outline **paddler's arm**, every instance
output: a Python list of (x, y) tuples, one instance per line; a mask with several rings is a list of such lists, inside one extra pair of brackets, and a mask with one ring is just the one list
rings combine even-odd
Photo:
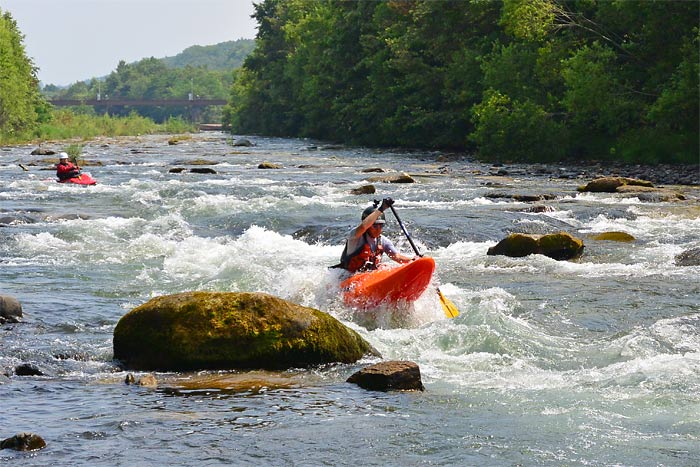
[(407, 263), (413, 261), (418, 257), (411, 257), (404, 255), (400, 253), (389, 239), (385, 237), (381, 237), (385, 253), (393, 260), (399, 263)]
[(357, 240), (364, 235), (366, 231), (370, 228), (379, 217), (382, 213), (378, 207), (366, 217), (356, 228), (353, 232), (352, 239)]
[(396, 253), (394, 254), (387, 252), (387, 255), (393, 260), (399, 263), (407, 263), (412, 261), (417, 258), (415, 257), (409, 257), (400, 253)]
[(383, 213), (387, 209), (394, 203), (393, 199), (389, 198), (384, 198), (380, 206), (363, 219), (361, 223), (356, 228), (353, 232), (351, 239), (354, 241), (358, 241)]

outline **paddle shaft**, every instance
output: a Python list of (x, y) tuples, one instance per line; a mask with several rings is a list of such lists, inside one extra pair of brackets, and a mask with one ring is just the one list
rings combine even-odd
[(389, 206), (392, 212), (409, 242), (417, 256), (421, 257), (423, 256), (419, 251), (413, 241), (407, 230), (401, 220), (398, 214), (393, 206)]
[[(440, 290), (438, 286), (436, 288), (440, 301), (441, 305), (445, 314), (449, 318), (454, 318), (459, 315), (459, 312), (454, 304), (448, 299), (444, 295)], [(422, 255), (417, 248), (412, 239), (393, 206), (390, 206), (390, 208), (405, 235), (417, 256), (422, 257)]]

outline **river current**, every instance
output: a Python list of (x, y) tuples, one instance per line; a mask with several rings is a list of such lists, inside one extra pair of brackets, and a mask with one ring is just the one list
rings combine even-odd
[[(0, 381), (0, 440), (25, 431), (42, 435), (48, 447), (31, 453), (0, 450), (0, 464), (20, 466), (300, 465), (630, 465), (700, 466), (700, 267), (676, 266), (675, 255), (700, 245), (700, 194), (697, 187), (680, 187), (687, 200), (654, 202), (617, 194), (579, 193), (576, 188), (588, 181), (510, 171), (510, 176), (492, 176), (490, 166), (445, 154), (331, 146), (316, 141), (249, 137), (254, 147), (233, 147), (231, 135), (203, 132), (172, 146), (163, 135), (86, 142), (81, 156), (98, 185), (87, 187), (57, 183), (30, 146), (0, 147), (0, 294), (15, 296), (23, 305), (23, 321), (0, 325), (0, 372), (10, 376)], [(359, 333), (389, 360), (412, 360), (420, 366), (425, 393), (369, 392), (345, 381), (353, 372), (377, 360), (276, 373), (247, 372), (156, 373), (157, 388), (125, 385), (126, 374), (112, 360), (112, 334), (117, 321), (131, 309), (156, 296), (193, 290), (264, 292), (328, 312)], [(338, 295), (339, 271), (327, 268), (339, 260), (345, 236), (374, 198), (396, 199), (395, 206), (420, 251), (436, 259), (435, 283), (461, 312), (456, 319), (446, 319), (432, 288), (402, 314), (381, 309), (370, 317), (344, 306)], [(486, 255), (487, 249), (511, 232), (546, 233), (564, 230), (584, 240), (585, 253), (578, 261), (558, 261), (539, 255), (518, 258)], [(374, 183), (376, 194), (354, 195), (350, 191), (368, 184), (372, 168), (412, 174), (416, 184)], [(412, 251), (391, 213), (384, 231), (406, 255)], [(635, 237), (633, 242), (596, 241), (592, 234), (621, 230)], [(25, 362), (37, 366), (44, 376), (16, 376), (13, 369)], [(551, 197), (537, 203), (515, 201), (511, 194)], [(191, 173), (196, 166), (213, 168), (214, 174)], [(260, 162), (279, 164), (279, 169), (258, 169)], [(534, 213), (533, 203), (547, 208)]]

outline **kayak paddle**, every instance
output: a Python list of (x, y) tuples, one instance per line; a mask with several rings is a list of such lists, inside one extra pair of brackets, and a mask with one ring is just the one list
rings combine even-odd
[[(449, 318), (454, 318), (460, 314), (455, 304), (443, 295), (438, 286), (436, 287), (437, 293), (438, 293), (441, 305), (445, 314)], [(415, 245), (412, 239), (401, 220), (394, 207), (390, 206), (391, 210), (414, 251), (417, 256), (422, 257), (423, 255), (419, 251)]]

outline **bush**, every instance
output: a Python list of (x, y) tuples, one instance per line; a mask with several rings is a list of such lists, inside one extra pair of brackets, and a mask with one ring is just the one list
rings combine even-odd
[(628, 132), (618, 139), (611, 151), (612, 160), (622, 160), (627, 163), (656, 164), (698, 164), (698, 147), (697, 134), (687, 134), (656, 129), (636, 129)]
[(567, 152), (566, 131), (562, 125), (556, 122), (540, 106), (528, 101), (521, 102), (511, 100), (508, 96), (493, 90), (485, 92), (485, 99), (473, 109), (474, 132), (469, 137), (479, 146), (479, 157), (489, 160), (504, 161), (534, 162), (557, 161), (563, 159)]

